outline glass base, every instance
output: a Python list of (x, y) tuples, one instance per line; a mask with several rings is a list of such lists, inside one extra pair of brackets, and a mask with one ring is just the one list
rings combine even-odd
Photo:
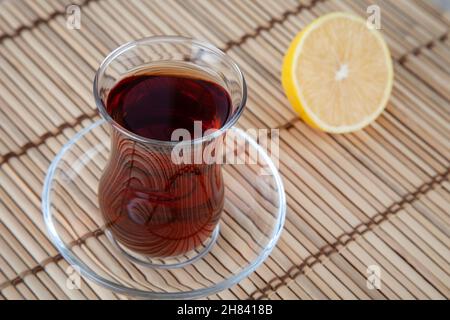
[(164, 269), (181, 268), (194, 262), (201, 258), (209, 252), (216, 242), (220, 231), (220, 224), (218, 224), (213, 231), (210, 237), (209, 236), (202, 245), (186, 253), (186, 254), (173, 257), (153, 258), (132, 251), (115, 239), (111, 231), (107, 229), (105, 231), (106, 236), (111, 242), (116, 250), (130, 261), (146, 267)]

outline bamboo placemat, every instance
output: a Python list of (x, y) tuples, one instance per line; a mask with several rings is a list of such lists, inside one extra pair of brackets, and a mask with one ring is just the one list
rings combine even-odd
[[(288, 207), (285, 229), (277, 246), (267, 261), (252, 275), (230, 289), (208, 298), (213, 299), (316, 299), (325, 298), (376, 299), (429, 298), (446, 299), (450, 298), (450, 216), (449, 170), (450, 166), (450, 18), (425, 0), (358, 0), (255, 0), (125, 1), (103, 0), (0, 1), (0, 4), (0, 144), (0, 299), (126, 299), (90, 282), (84, 282), (80, 290), (69, 290), (66, 285), (68, 265), (48, 239), (40, 210), (40, 197), (44, 177), (50, 162), (65, 142), (79, 130), (98, 119), (91, 90), (94, 72), (106, 54), (124, 42), (149, 35), (172, 34), (185, 35), (207, 40), (221, 48), (236, 60), (245, 73), (249, 87), (249, 102), (238, 126), (245, 128), (280, 128), (280, 170), (286, 187)], [(375, 2), (381, 8), (383, 32), (393, 55), (396, 77), (393, 94), (385, 112), (373, 125), (356, 134), (330, 135), (313, 130), (296, 117), (283, 94), (279, 80), (282, 57), (292, 37), (308, 23), (324, 13), (340, 10), (366, 15), (366, 8)], [(81, 5), (81, 30), (66, 29), (65, 9), (68, 4)], [(367, 268), (372, 264), (381, 268), (381, 290), (370, 290), (367, 286)]]

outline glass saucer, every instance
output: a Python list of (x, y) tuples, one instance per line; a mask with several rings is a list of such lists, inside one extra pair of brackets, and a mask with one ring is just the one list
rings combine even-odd
[(284, 223), (286, 207), (285, 193), (279, 173), (267, 153), (245, 132), (236, 128), (229, 129), (226, 135), (234, 135), (233, 143), (225, 147), (225, 155), (234, 155), (234, 161), (227, 161), (222, 166), (225, 188), (225, 204), (220, 223), (208, 241), (202, 246), (183, 256), (161, 259), (149, 258), (133, 252), (120, 245), (104, 225), (99, 208), (97, 194), (98, 182), (109, 155), (110, 143), (108, 126), (103, 119), (78, 132), (60, 151), (51, 164), (45, 180), (42, 198), (42, 209), (48, 231), (53, 242), (66, 260), (78, 268), (83, 276), (107, 288), (122, 294), (151, 299), (187, 299), (204, 297), (227, 289), (249, 275), (267, 258), (279, 238)]

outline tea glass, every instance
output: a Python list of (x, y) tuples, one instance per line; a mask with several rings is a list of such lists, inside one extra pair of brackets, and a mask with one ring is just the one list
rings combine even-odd
[[(221, 150), (218, 146), (229, 128), (233, 126), (243, 112), (246, 100), (246, 85), (245, 80), (238, 66), (223, 52), (208, 43), (182, 37), (167, 36), (163, 37), (150, 37), (128, 43), (111, 52), (102, 63), (95, 76), (93, 89), (97, 108), (110, 127), (111, 149), (108, 163), (100, 180), (98, 192), (100, 209), (110, 236), (122, 249), (153, 258), (163, 258), (183, 255), (192, 251), (210, 247), (218, 233), (218, 227), (225, 197), (221, 165), (212, 161), (195, 161), (197, 155), (202, 154), (206, 148)], [(200, 76), (204, 79), (218, 84), (226, 90), (231, 97), (231, 114), (221, 128), (209, 134), (182, 141), (161, 141), (140, 136), (128, 130), (115, 121), (107, 111), (106, 101), (111, 90), (121, 79), (137, 73), (148, 72), (152, 74), (163, 73), (170, 69), (180, 75)], [(186, 163), (178, 163), (173, 159), (174, 152), (181, 147), (190, 154), (183, 154), (183, 159), (191, 159)]]

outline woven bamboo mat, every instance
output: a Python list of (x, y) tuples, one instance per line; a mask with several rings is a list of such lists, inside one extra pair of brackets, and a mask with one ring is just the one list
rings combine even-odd
[[(267, 261), (248, 278), (231, 288), (208, 298), (213, 299), (318, 299), (323, 298), (376, 299), (431, 298), (450, 298), (450, 184), (449, 179), (450, 157), (450, 19), (426, 0), (301, 0), (228, 0), (153, 1), (73, 0), (21, 1), (0, 2), (0, 209), (0, 299), (126, 299), (90, 282), (84, 282), (80, 291), (66, 288), (67, 264), (47, 237), (40, 209), (40, 197), (44, 176), (51, 160), (69, 138), (98, 118), (91, 91), (94, 72), (106, 54), (124, 42), (149, 35), (174, 34), (190, 36), (210, 41), (233, 57), (243, 69), (249, 84), (249, 102), (238, 125), (244, 128), (279, 128), (281, 132), (280, 169), (286, 187), (288, 207), (285, 229), (277, 246)], [(395, 64), (396, 78), (393, 94), (387, 109), (375, 123), (363, 131), (345, 135), (328, 135), (309, 128), (292, 111), (281, 89), (279, 78), (282, 56), (294, 34), (315, 18), (325, 13), (340, 10), (366, 15), (366, 8), (375, 2), (381, 7), (383, 33), (390, 47)], [(66, 29), (65, 7), (71, 3), (80, 4), (82, 12), (81, 30)], [(381, 290), (369, 290), (366, 283), (370, 264), (381, 267)]]

